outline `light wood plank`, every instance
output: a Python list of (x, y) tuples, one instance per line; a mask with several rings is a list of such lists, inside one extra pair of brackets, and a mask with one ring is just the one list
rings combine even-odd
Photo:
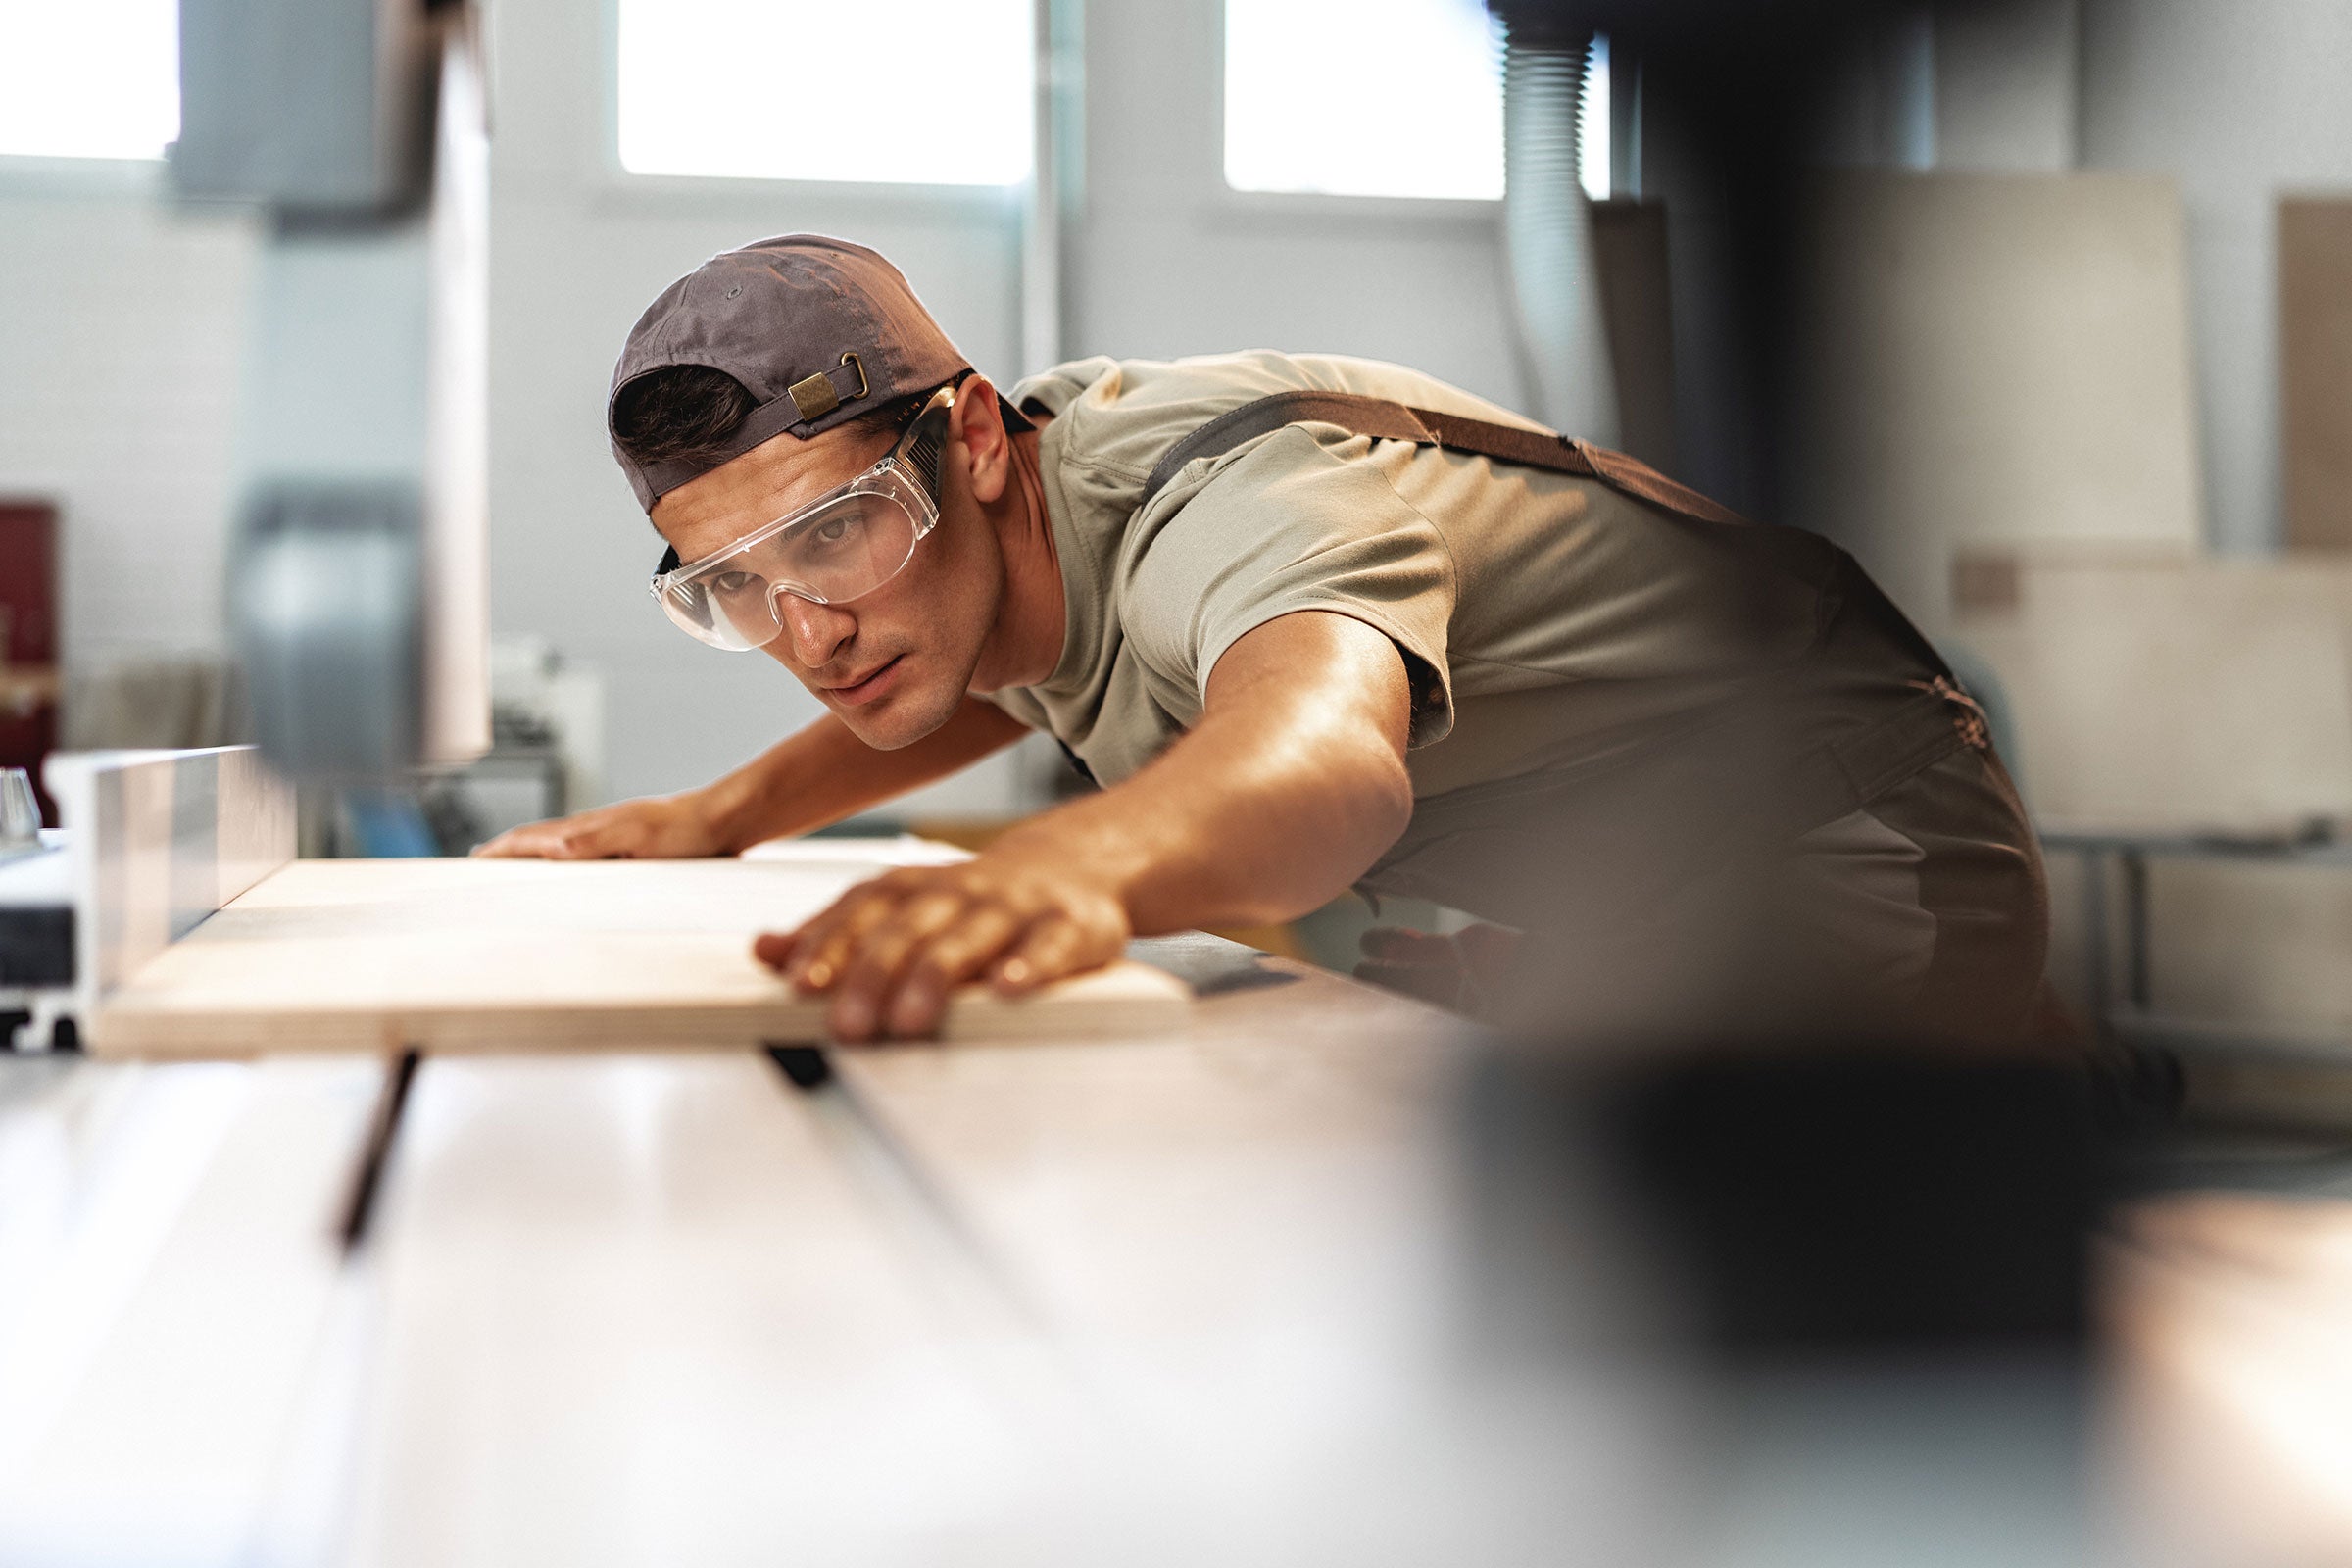
[(2338, 196), (2282, 197), (2278, 205), (2278, 336), (2283, 508), (2288, 547), (2297, 551), (2342, 552), (2352, 548), (2352, 202)]
[(1955, 624), (1958, 635), (1996, 672), (2019, 741), (2011, 763), (2037, 817), (2050, 826), (2290, 835), (2312, 819), (2352, 822), (2352, 564), (2310, 559), (2270, 562), (2181, 559), (2123, 547), (2049, 544), (1973, 554), (1964, 564), (1981, 592)]
[[(105, 1055), (242, 1055), (275, 1052), (385, 1052), (413, 1045), (437, 1054), (623, 1048), (738, 1046), (824, 1038), (823, 1002), (801, 997), (750, 955), (756, 933), (793, 927), (872, 870), (847, 850), (837, 862), (441, 860), (296, 861), (255, 887), (144, 965), (97, 1010), (91, 1048)], [(942, 1037), (956, 1040), (1154, 1034), (1182, 1025), (1190, 1006), (1186, 988), (1159, 971), (1126, 962), (1011, 1002), (972, 987), (952, 999)]]
[(2204, 534), (2188, 319), (2184, 225), (2179, 193), (2163, 179), (2102, 171), (2058, 174), (1848, 171), (1827, 180), (1809, 233), (1807, 300), (1791, 330), (1802, 379), (1788, 514), (1767, 519), (1814, 528), (1853, 550), (1879, 582), (1932, 635), (1949, 626), (1948, 567), (1953, 551), (2027, 538), (2145, 542), (2192, 552)]

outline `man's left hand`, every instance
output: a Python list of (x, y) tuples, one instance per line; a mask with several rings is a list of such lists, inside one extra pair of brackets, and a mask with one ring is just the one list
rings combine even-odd
[(1015, 851), (993, 851), (960, 865), (902, 868), (854, 888), (796, 932), (762, 935), (755, 944), (755, 956), (785, 974), (803, 993), (830, 995), (828, 1026), (843, 1041), (929, 1035), (936, 1029), (955, 986), (984, 976), (1002, 995), (1017, 995), (1119, 957), (1132, 931), (1127, 912), (1116, 893), (1056, 861)]

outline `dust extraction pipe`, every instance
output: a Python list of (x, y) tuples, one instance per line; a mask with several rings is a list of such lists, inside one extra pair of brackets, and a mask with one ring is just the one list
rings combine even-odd
[(1553, 427), (1608, 447), (1619, 443), (1619, 415), (1589, 209), (1581, 181), (1579, 122), (1592, 30), (1559, 18), (1557, 6), (1494, 0), (1504, 28), (1505, 249), (1518, 318), (1520, 349), (1536, 407), (1529, 412)]

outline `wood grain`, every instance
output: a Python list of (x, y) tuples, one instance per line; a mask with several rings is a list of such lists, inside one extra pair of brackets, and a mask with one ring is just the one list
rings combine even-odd
[[(455, 859), (294, 861), (154, 957), (104, 999), (96, 1013), (90, 1048), (99, 1055), (237, 1056), (278, 1052), (388, 1052), (411, 1046), (437, 1053), (736, 1046), (823, 1039), (822, 1003), (800, 997), (749, 954), (756, 933), (792, 928), (874, 869), (846, 845), (841, 859), (768, 863), (728, 860), (563, 862)], [(998, 1040), (1156, 1034), (1182, 1025), (1191, 1004), (1186, 987), (1161, 971), (1125, 961), (1015, 1003), (972, 987), (952, 999), (942, 1038)]]

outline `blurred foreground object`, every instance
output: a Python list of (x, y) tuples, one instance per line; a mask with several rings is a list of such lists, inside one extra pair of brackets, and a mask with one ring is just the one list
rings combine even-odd
[(1487, 1057), (1466, 1099), (1481, 1339), (1533, 1369), (1615, 1359), (1666, 1369), (1685, 1361), (1698, 1417), (1678, 1510), (1690, 1524), (1673, 1561), (1723, 1565), (2079, 1564), (2094, 1559), (2090, 1463), (2098, 1370), (2091, 1340), (2089, 1247), (2107, 1180), (2084, 1079), (2078, 1071), (2034, 1060), (1956, 1056), (1877, 1038), (1849, 1041), (1569, 1044), (1562, 1050), (1516, 1048)]
[(2268, 1174), (2285, 1192), (2180, 1192), (2134, 1203), (2102, 1251), (2119, 1363), (2127, 1369), (2110, 1421), (2116, 1476), (2116, 1560), (2166, 1568), (2312, 1568), (2352, 1560), (2352, 1348), (2344, 1333), (2352, 1314), (2352, 1176), (2342, 1153), (2291, 1152), (2240, 1165), (2241, 1179)]

